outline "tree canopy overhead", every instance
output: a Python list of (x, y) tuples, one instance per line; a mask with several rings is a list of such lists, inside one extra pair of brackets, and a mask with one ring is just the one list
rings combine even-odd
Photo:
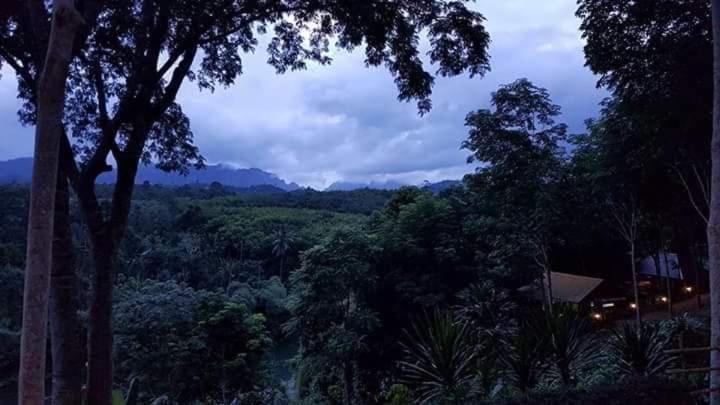
[[(417, 100), (420, 114), (431, 109), (430, 97), (435, 77), (461, 74), (484, 75), (489, 69), (489, 36), (483, 25), (483, 15), (469, 8), (466, 1), (427, 0), (423, 1), (379, 1), (217, 0), (200, 2), (159, 0), (111, 1), (101, 3), (96, 26), (78, 38), (68, 94), (70, 107), (66, 117), (66, 126), (74, 141), (72, 150), (66, 142), (62, 150), (65, 157), (76, 156), (81, 167), (70, 166), (70, 175), (89, 211), (96, 207), (92, 185), (99, 174), (110, 169), (106, 162), (111, 155), (118, 164), (117, 182), (127, 190), (133, 179), (138, 161), (157, 164), (161, 169), (184, 172), (191, 165), (202, 165), (203, 159), (194, 144), (189, 122), (175, 98), (185, 79), (194, 81), (202, 90), (231, 85), (243, 71), (243, 54), (256, 51), (261, 36), (267, 36), (268, 63), (280, 73), (305, 68), (309, 62), (330, 63), (330, 45), (347, 50), (364, 47), (366, 66), (385, 66), (394, 77), (400, 101)], [(0, 59), (15, 69), (19, 79), (19, 95), (26, 101), (20, 113), (23, 122), (34, 123), (35, 109), (34, 90), (38, 64), (33, 51), (37, 43), (42, 43), (49, 15), (42, 2), (34, 1), (26, 7), (18, 0), (14, 0), (0, 21)], [(112, 223), (121, 222), (128, 205), (127, 198), (114, 202)], [(430, 40), (426, 58), (437, 69), (432, 74), (423, 62), (420, 40), (424, 34)], [(100, 7), (96, 2), (84, 2), (83, 8)]]
[(600, 77), (598, 85), (610, 90), (613, 98), (605, 103), (602, 118), (597, 123), (603, 126), (606, 149), (612, 154), (626, 160), (630, 169), (645, 172), (644, 176), (656, 175), (672, 164), (682, 168), (691, 162), (704, 172), (709, 160), (709, 144), (711, 129), (712, 83), (712, 40), (710, 10), (710, 2), (702, 0), (645, 0), (633, 1), (601, 0), (580, 0), (577, 14), (581, 21), (580, 29), (586, 42), (585, 51), (586, 65)]
[[(112, 284), (116, 252), (125, 234), (138, 164), (153, 162), (164, 170), (184, 172), (192, 165), (203, 165), (203, 158), (194, 143), (189, 121), (175, 98), (185, 79), (195, 82), (202, 90), (231, 85), (242, 72), (242, 55), (256, 50), (261, 35), (268, 35), (268, 62), (280, 73), (305, 68), (309, 62), (330, 63), (330, 44), (346, 50), (364, 47), (366, 66), (385, 66), (394, 77), (400, 101), (416, 100), (420, 114), (429, 111), (434, 77), (462, 74), (483, 75), (489, 70), (489, 36), (483, 26), (483, 15), (470, 9), (464, 1), (432, 0), (361, 1), (345, 0), (218, 0), (202, 1), (183, 0), (87, 1), (77, 7), (95, 23), (85, 27), (75, 41), (64, 124), (69, 137), (61, 143), (61, 171), (74, 187), (91, 238), (95, 268), (89, 313), (88, 398), (89, 404), (109, 404), (112, 375)], [(19, 95), (25, 102), (20, 114), (24, 122), (33, 124), (36, 118), (36, 88), (43, 44), (47, 44), (50, 10), (42, 0), (13, 0), (0, 18), (0, 58), (14, 69), (19, 79)], [(106, 163), (111, 156), (117, 165), (116, 180), (109, 210), (102, 208), (94, 183), (100, 174), (113, 169)], [(431, 46), (426, 56), (437, 69), (429, 73), (421, 55), (420, 38), (426, 35)]]

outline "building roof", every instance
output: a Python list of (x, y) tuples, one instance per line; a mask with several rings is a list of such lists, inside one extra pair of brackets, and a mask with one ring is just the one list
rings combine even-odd
[[(656, 268), (654, 257), (649, 256), (640, 261), (639, 266), (639, 274), (647, 276), (665, 278), (669, 278), (679, 280), (683, 280), (683, 274), (679, 264), (678, 254), (658, 252), (659, 260), (659, 272)], [(665, 259), (665, 254), (667, 257), (667, 265)]]
[[(552, 290), (553, 300), (559, 302), (580, 303), (592, 293), (603, 281), (603, 279), (557, 272), (551, 272)], [(536, 298), (541, 299), (542, 293), (536, 286), (529, 285), (521, 288), (520, 291), (531, 292)], [(546, 277), (544, 277), (545, 285), (547, 285)]]
[(558, 301), (576, 303), (580, 303), (598, 287), (603, 281), (602, 279), (565, 273), (551, 272), (553, 300)]

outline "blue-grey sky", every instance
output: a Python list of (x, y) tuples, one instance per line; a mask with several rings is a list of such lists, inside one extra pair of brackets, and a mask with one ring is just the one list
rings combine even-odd
[[(410, 183), (458, 178), (474, 168), (464, 163), (468, 153), (459, 148), (468, 131), (463, 126), (465, 116), (469, 111), (489, 107), (489, 94), (500, 85), (524, 76), (549, 90), (555, 102), (563, 107), (563, 119), (575, 133), (584, 130), (584, 120), (597, 115), (598, 104), (605, 94), (595, 87), (596, 78), (585, 68), (578, 21), (575, 17), (576, 0), (477, 0), (474, 7), (485, 15), (492, 42), (490, 49), (492, 71), (483, 78), (458, 77), (437, 79), (433, 96), (434, 110), (420, 118), (414, 103), (399, 103), (391, 75), (382, 68), (364, 68), (362, 53), (335, 52), (332, 66), (312, 66), (306, 71), (278, 75), (265, 63), (266, 55), (262, 50), (244, 57), (244, 73), (231, 88), (199, 92), (193, 84), (185, 82), (178, 99), (190, 119), (197, 143), (209, 163), (224, 162), (240, 167), (256, 167), (276, 173), (284, 179), (321, 189), (336, 181), (376, 181), (393, 180)], [(32, 153), (32, 128), (22, 128), (17, 122), (16, 82), (12, 73), (4, 67), (0, 81), (0, 159), (28, 156)]]

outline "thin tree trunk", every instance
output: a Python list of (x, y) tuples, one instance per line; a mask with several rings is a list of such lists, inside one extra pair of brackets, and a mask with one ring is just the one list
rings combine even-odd
[(93, 245), (94, 273), (88, 323), (88, 366), (87, 389), (87, 405), (111, 405), (112, 379), (113, 373), (112, 350), (112, 303), (114, 264), (114, 258), (115, 252), (109, 236), (97, 235), (93, 237)]
[(552, 282), (552, 278), (551, 271), (549, 266), (546, 266), (547, 285), (548, 293), (548, 305), (549, 313), (552, 314), (553, 312), (553, 299), (554, 301), (552, 290), (553, 287)]
[(673, 318), (672, 301), (672, 289), (670, 273), (670, 264), (667, 257), (667, 252), (663, 249), (663, 255), (666, 268), (667, 277), (666, 280), (666, 290), (667, 298), (668, 314), (669, 318)]
[(654, 263), (657, 280), (657, 288), (654, 288), (659, 295), (662, 291), (663, 284), (664, 285), (660, 259), (659, 254), (660, 256), (660, 249), (658, 249), (657, 252), (651, 255)]
[(53, 15), (50, 35), (44, 67), (38, 82), (37, 95), (37, 122), (27, 242), (27, 252), (23, 307), (23, 321), (21, 343), (21, 361), (19, 373), (19, 404), (40, 405), (44, 404), (45, 384), (46, 343), (53, 235), (55, 199), (59, 158), (59, 147), (63, 129), (62, 124), (66, 83), (75, 35), (82, 21), (72, 0), (55, 0), (53, 4)]
[(543, 309), (548, 310), (547, 306), (548, 306), (547, 290), (545, 281), (544, 276), (539, 280), (540, 284), (539, 288), (541, 292), (541, 296)]
[[(538, 266), (544, 271), (542, 284), (543, 294), (543, 299), (546, 300), (547, 309), (549, 314), (553, 314), (553, 301), (554, 301), (552, 289), (552, 275), (546, 244), (542, 241), (545, 239), (541, 239), (534, 242), (536, 250), (535, 261)], [(547, 282), (544, 281), (546, 277)], [(547, 292), (544, 290), (547, 289)]]
[(710, 384), (710, 405), (720, 405), (720, 349), (720, 297), (720, 0), (712, 0), (713, 53), (714, 64), (713, 69), (714, 97), (713, 112), (713, 129), (711, 145), (711, 159), (712, 163), (711, 176), (711, 198), (707, 231), (708, 243), (708, 253), (710, 284), (711, 329)]
[(636, 308), (635, 309), (635, 313), (637, 330), (640, 331), (641, 321), (640, 308), (638, 287), (637, 278), (636, 264), (635, 255), (635, 247), (634, 243), (631, 243), (631, 264), (633, 284), (634, 299)]
[(50, 297), (50, 324), (52, 356), (52, 405), (76, 405), (81, 403), (81, 391), (83, 382), (84, 356), (81, 339), (82, 333), (78, 313), (79, 308), (78, 295), (78, 280), (70, 224), (68, 179), (61, 167), (58, 174), (58, 182), (55, 205), (55, 212), (53, 256)]
[(695, 273), (695, 291), (697, 302), (697, 308), (702, 310), (702, 290), (700, 273), (700, 269), (701, 265), (697, 255), (695, 249), (692, 249), (693, 255), (693, 261)]

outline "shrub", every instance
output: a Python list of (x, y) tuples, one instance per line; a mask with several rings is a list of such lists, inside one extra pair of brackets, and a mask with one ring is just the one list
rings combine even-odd
[(534, 390), (525, 395), (512, 398), (505, 398), (492, 401), (475, 403), (478, 405), (596, 405), (686, 405), (695, 404), (693, 398), (688, 394), (686, 389), (676, 381), (661, 378), (655, 379), (643, 379), (628, 379), (621, 383), (598, 386), (591, 389), (574, 388), (565, 386), (560, 386), (554, 389), (544, 390)]
[(655, 324), (643, 322), (639, 328), (632, 324), (627, 323), (622, 326), (619, 331), (613, 331), (610, 350), (611, 356), (616, 360), (621, 371), (627, 375), (637, 377), (647, 377), (659, 375), (675, 360), (664, 352), (669, 348), (671, 337), (663, 333), (661, 329)]

